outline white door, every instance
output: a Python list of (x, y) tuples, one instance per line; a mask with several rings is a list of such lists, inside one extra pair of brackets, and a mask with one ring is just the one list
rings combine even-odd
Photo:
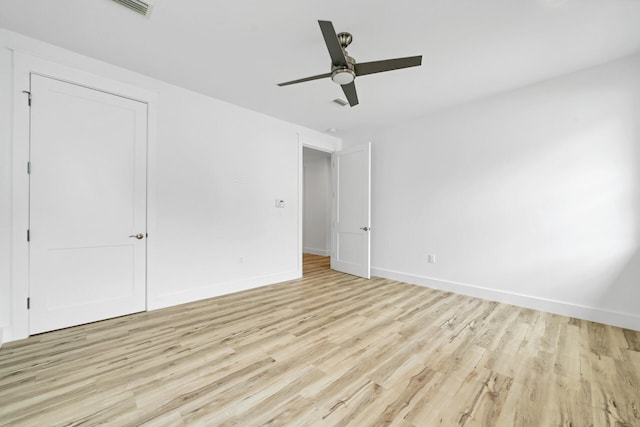
[(337, 152), (332, 155), (333, 187), (334, 185), (333, 198), (332, 244), (331, 269), (370, 279), (370, 191), (371, 143), (364, 145)]
[(30, 333), (34, 334), (145, 310), (146, 304), (146, 178), (147, 104), (74, 84), (31, 74), (30, 202), (30, 266)]

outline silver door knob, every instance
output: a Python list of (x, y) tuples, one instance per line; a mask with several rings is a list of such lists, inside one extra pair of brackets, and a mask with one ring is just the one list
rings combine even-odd
[(364, 226), (366, 227), (362, 227), (359, 229), (366, 231), (370, 231), (370, 227)]
[(133, 235), (129, 235), (129, 238), (135, 238), (139, 240), (144, 238), (144, 235), (141, 233), (140, 233)]

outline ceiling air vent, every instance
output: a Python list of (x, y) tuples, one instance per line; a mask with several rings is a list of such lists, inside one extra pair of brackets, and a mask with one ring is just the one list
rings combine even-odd
[(339, 105), (344, 107), (345, 106), (350, 104), (346, 101), (340, 98), (337, 98), (332, 101), (333, 102)]
[(139, 0), (113, 0), (113, 1), (126, 7), (140, 14), (145, 16), (149, 16), (151, 12), (152, 8), (151, 4), (147, 2)]

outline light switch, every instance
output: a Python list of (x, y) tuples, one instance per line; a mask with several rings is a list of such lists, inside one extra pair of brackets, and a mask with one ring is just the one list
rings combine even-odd
[(285, 201), (280, 199), (276, 199), (275, 204), (276, 207), (279, 208), (284, 208), (285, 206)]

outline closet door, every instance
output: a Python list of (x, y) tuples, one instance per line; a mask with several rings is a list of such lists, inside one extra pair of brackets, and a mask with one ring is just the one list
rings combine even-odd
[(112, 94), (38, 75), (31, 74), (30, 196), (29, 255), (30, 330), (33, 334), (146, 310), (146, 188), (147, 104)]

